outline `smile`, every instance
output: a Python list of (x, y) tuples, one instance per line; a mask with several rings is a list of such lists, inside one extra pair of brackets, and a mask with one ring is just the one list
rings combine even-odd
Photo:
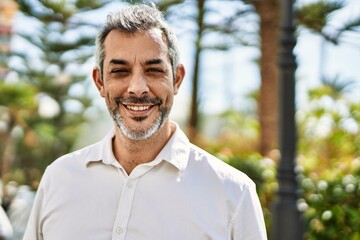
[(127, 109), (134, 111), (145, 111), (151, 108), (152, 106), (147, 105), (139, 106), (129, 105), (125, 105)]

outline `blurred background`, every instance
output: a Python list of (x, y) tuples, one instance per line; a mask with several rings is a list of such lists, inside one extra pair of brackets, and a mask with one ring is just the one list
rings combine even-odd
[[(21, 239), (35, 192), (44, 170), (54, 160), (64, 154), (100, 140), (112, 126), (106, 107), (92, 82), (91, 73), (94, 63), (94, 41), (97, 31), (106, 18), (107, 13), (122, 6), (126, 2), (133, 3), (150, 1), (53, 0), (0, 0), (0, 169), (2, 206), (5, 214), (9, 219), (12, 239)], [(233, 166), (248, 174), (256, 183), (268, 229), (271, 224), (271, 209), (277, 188), (276, 167), (279, 161), (278, 136), (278, 64), (280, 17), (280, 0), (255, 1), (233, 0), (153, 0), (177, 32), (182, 61), (187, 71), (183, 85), (175, 100), (171, 116), (187, 133), (191, 141)], [(306, 239), (331, 239), (360, 240), (360, 28), (360, 0), (297, 0), (295, 4), (297, 42), (294, 53), (297, 61), (296, 82), (297, 164), (296, 168), (301, 196), (297, 206), (306, 219)]]

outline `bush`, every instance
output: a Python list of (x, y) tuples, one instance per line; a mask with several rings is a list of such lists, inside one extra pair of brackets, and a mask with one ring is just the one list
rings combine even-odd
[(329, 180), (325, 179), (316, 179), (316, 175), (312, 174), (305, 176), (301, 183), (304, 195), (304, 199), (308, 206), (306, 211), (307, 227), (306, 239), (313, 240), (327, 239), (328, 240), (336, 240), (340, 239), (345, 240), (360, 240), (360, 165), (360, 159), (355, 159), (352, 165), (358, 165), (354, 168), (349, 167), (344, 174), (339, 173), (338, 175)]
[[(300, 186), (304, 198), (300, 200), (303, 208), (307, 226), (305, 235), (307, 240), (360, 240), (360, 159), (358, 158), (350, 162), (344, 163), (340, 168), (329, 170), (332, 174), (324, 174), (319, 176), (311, 170), (302, 172), (300, 178)], [(257, 155), (247, 157), (233, 156), (228, 157), (221, 155), (219, 157), (229, 164), (248, 175), (257, 184), (257, 190), (263, 209), (267, 229), (269, 233), (271, 225), (271, 210), (277, 187), (276, 172), (276, 165), (273, 160), (266, 158), (261, 158)]]

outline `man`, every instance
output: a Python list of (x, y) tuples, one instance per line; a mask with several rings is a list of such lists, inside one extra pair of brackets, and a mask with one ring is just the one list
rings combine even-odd
[(97, 37), (96, 48), (96, 66), (93, 71), (93, 79), (100, 94), (104, 99), (115, 124), (115, 128), (100, 142), (59, 158), (47, 168), (40, 185), (24, 239), (29, 240), (39, 239), (52, 240), (105, 240), (109, 239), (148, 240), (199, 240), (203, 239), (222, 240), (228, 239), (259, 240), (266, 239), (266, 235), (261, 207), (255, 189), (255, 185), (247, 176), (191, 144), (175, 122), (170, 121), (168, 117), (174, 98), (178, 91), (185, 74), (184, 66), (178, 62), (178, 52), (175, 35), (164, 20), (162, 14), (154, 7), (143, 5), (135, 5), (123, 9), (111, 15)]

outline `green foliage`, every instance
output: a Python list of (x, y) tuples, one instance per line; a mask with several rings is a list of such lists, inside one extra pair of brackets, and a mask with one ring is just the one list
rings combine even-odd
[[(360, 216), (359, 212), (360, 208), (360, 176), (360, 157), (347, 162), (343, 162), (336, 168), (326, 172), (321, 172), (321, 176), (317, 175), (311, 168), (307, 168), (301, 175), (300, 181), (300, 185), (302, 192), (302, 198), (299, 202), (301, 208), (305, 215), (307, 223), (306, 239), (313, 240), (331, 239), (359, 240), (359, 233), (356, 229), (360, 230)], [(233, 156), (224, 156), (222, 153), (219, 157), (229, 164), (248, 175), (256, 183), (259, 196), (262, 205), (268, 231), (270, 230), (271, 224), (271, 211), (277, 187), (276, 174), (276, 163), (272, 160), (268, 158), (261, 158), (257, 155), (245, 157)]]
[[(345, 18), (340, 24), (337, 22), (337, 26), (335, 29), (331, 24), (332, 17), (337, 11), (341, 11), (345, 5), (345, 1), (325, 0), (321, 0), (319, 1), (313, 2), (300, 6), (297, 10), (297, 14), (296, 19), (299, 26), (302, 26), (318, 34), (328, 41), (334, 44), (338, 44), (340, 39), (344, 32), (351, 31), (359, 31), (360, 23), (360, 16), (350, 19)], [(326, 31), (326, 27), (332, 30), (330, 31)]]
[(11, 138), (11, 132), (15, 126), (27, 127), (26, 119), (30, 116), (36, 111), (37, 107), (37, 90), (32, 86), (28, 84), (24, 83), (10, 83), (0, 82), (0, 106), (3, 108), (0, 108), (0, 116), (7, 116), (8, 120), (4, 120), (8, 123), (7, 130), (5, 131), (5, 135), (1, 141), (0, 147), (5, 147), (7, 138)]
[(12, 84), (1, 82), (0, 83), (0, 106), (5, 106), (8, 108), (21, 110), (19, 109), (31, 109), (35, 108), (37, 104), (36, 99), (36, 89), (32, 86), (28, 84), (20, 83)]
[(308, 222), (307, 233), (307, 239), (313, 240), (322, 239), (341, 239), (350, 240), (359, 239), (360, 219), (360, 205), (358, 200), (360, 196), (360, 150), (359, 146), (360, 138), (359, 104), (347, 97), (346, 90), (348, 86), (345, 82), (341, 84), (334, 82), (325, 81), (319, 88), (310, 91), (310, 108), (302, 112), (302, 116), (298, 118), (300, 127), (299, 150), (300, 154), (299, 163), (305, 169), (304, 178), (301, 183), (304, 194), (304, 199), (307, 205), (306, 216)]
[(347, 81), (336, 76), (335, 78), (328, 78), (324, 77), (322, 80), (322, 85), (319, 87), (312, 89), (309, 90), (308, 95), (310, 100), (317, 99), (319, 99), (325, 96), (331, 97), (332, 99), (337, 100), (343, 97), (344, 93), (350, 92), (354, 85), (354, 81)]
[(306, 212), (306, 216), (308, 223), (307, 239), (313, 240), (322, 239), (334, 239), (354, 240), (359, 239), (360, 223), (360, 173), (360, 158), (352, 160), (351, 164), (337, 173), (332, 179), (322, 179), (311, 173), (305, 175), (309, 175), (303, 179), (301, 184), (304, 192), (304, 199), (308, 206)]
[(175, 5), (183, 3), (186, 0), (166, 0), (162, 1), (158, 1), (156, 4), (159, 10), (165, 13), (167, 13), (168, 10)]
[(353, 101), (348, 95), (348, 89), (354, 84), (350, 81), (345, 81), (341, 82), (337, 79), (324, 81), (322, 85), (314, 89), (309, 89), (309, 105), (298, 113), (299, 145), (299, 152), (304, 155), (308, 159), (315, 159), (312, 161), (303, 162), (305, 167), (313, 167), (312, 170), (318, 172), (325, 171), (337, 167), (338, 163), (343, 159), (355, 158), (360, 151), (358, 144), (360, 140), (359, 133), (360, 130), (359, 111), (360, 104)]
[(38, 1), (16, 0), (21, 12), (31, 17), (35, 17), (44, 23), (61, 22), (65, 24), (74, 14), (85, 11), (97, 9), (102, 7), (110, 1), (96, 0), (86, 0), (68, 1), (64, 1), (44, 0)]
[(333, 12), (338, 10), (343, 7), (343, 3), (338, 1), (320, 0), (322, 1), (313, 2), (308, 4), (301, 7), (297, 10), (297, 20), (299, 24), (304, 26), (317, 32), (321, 33), (328, 22), (328, 18)]

